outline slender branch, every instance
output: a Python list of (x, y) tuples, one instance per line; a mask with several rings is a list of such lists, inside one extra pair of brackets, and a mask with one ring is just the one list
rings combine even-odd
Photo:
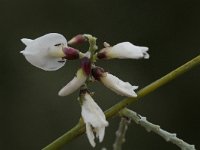
[[(106, 117), (109, 118), (117, 114), (117, 113), (128, 105), (135, 102), (141, 98), (157, 89), (162, 86), (168, 83), (172, 80), (176, 78), (186, 72), (198, 65), (200, 64), (200, 55), (199, 55), (183, 65), (164, 76), (156, 81), (147, 86), (137, 92), (138, 96), (137, 98), (127, 98), (121, 101), (105, 111)], [(84, 133), (85, 129), (84, 130), (84, 125), (83, 123), (79, 123), (69, 131), (62, 136), (60, 137), (49, 145), (46, 147), (42, 149), (44, 150), (57, 150), (64, 145), (83, 133)]]
[(85, 132), (85, 127), (83, 122), (81, 118), (79, 122), (77, 125), (76, 125), (63, 135), (58, 138), (54, 141), (44, 148), (41, 150), (58, 150), (62, 148), (67, 142), (68, 141), (70, 141), (74, 139)]
[(120, 110), (124, 108), (132, 103), (133, 103), (143, 97), (147, 95), (160, 87), (168, 83), (174, 79), (188, 71), (196, 66), (200, 64), (200, 55), (198, 55), (198, 56), (194, 58), (188, 62), (183, 65), (172, 71), (166, 75), (157, 80), (150, 84), (145, 87), (137, 92), (138, 97), (134, 98), (127, 98), (121, 101), (110, 108), (105, 112), (107, 117), (111, 117), (115, 115)]
[(125, 135), (128, 128), (129, 122), (130, 124), (130, 119), (125, 117), (121, 117), (121, 121), (120, 121), (118, 130), (116, 132), (116, 136), (115, 143), (113, 145), (113, 150), (120, 150), (122, 149), (122, 145), (125, 141)]
[(145, 128), (149, 133), (151, 131), (159, 135), (163, 138), (168, 142), (173, 142), (171, 143), (175, 144), (183, 150), (195, 150), (195, 149), (194, 145), (191, 145), (178, 138), (177, 138), (175, 133), (170, 133), (160, 128), (160, 126), (153, 124), (145, 119), (147, 118), (145, 117), (143, 117), (139, 115), (135, 112), (126, 108), (124, 108), (124, 109), (120, 111), (120, 115), (130, 118), (131, 120)]

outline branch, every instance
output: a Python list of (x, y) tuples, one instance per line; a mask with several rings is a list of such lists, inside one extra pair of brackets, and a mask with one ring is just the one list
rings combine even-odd
[(58, 138), (54, 141), (44, 148), (41, 150), (58, 150), (62, 148), (65, 144), (74, 139), (85, 132), (85, 127), (83, 122), (81, 118), (79, 122), (77, 125), (76, 125), (63, 135)]
[[(200, 64), (200, 55), (199, 55), (183, 65), (164, 76), (156, 81), (147, 86), (142, 89), (138, 91), (138, 97), (134, 98), (127, 98), (119, 102), (107, 110), (105, 112), (107, 118), (109, 118), (117, 114), (117, 113), (128, 105), (135, 102), (146, 95), (147, 95), (155, 90), (181, 75), (186, 72), (198, 65)], [(57, 150), (62, 147), (67, 143), (69, 142), (78, 136), (84, 133), (85, 131), (84, 124), (81, 122), (78, 123), (78, 124), (62, 136), (57, 139), (50, 144), (46, 147), (41, 150)]]
[(191, 145), (178, 138), (177, 138), (175, 133), (170, 133), (160, 128), (160, 126), (153, 124), (145, 119), (147, 118), (145, 117), (143, 117), (139, 115), (135, 112), (126, 108), (121, 111), (120, 110), (120, 115), (127, 117), (134, 121), (136, 123), (142, 126), (143, 127), (149, 132), (151, 131), (159, 135), (163, 138), (168, 142), (171, 142), (175, 144), (183, 150), (195, 150), (195, 149), (194, 145)]
[(122, 145), (125, 141), (125, 135), (128, 128), (129, 122), (130, 124), (130, 120), (129, 118), (121, 117), (121, 121), (120, 121), (118, 130), (116, 132), (116, 136), (115, 143), (113, 145), (113, 150), (120, 150), (122, 149)]

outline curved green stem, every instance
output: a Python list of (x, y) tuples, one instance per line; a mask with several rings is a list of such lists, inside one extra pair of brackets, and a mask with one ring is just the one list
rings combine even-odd
[[(198, 65), (200, 64), (200, 55), (176, 69), (159, 79), (140, 90), (138, 92), (138, 97), (134, 98), (127, 98), (121, 101), (105, 111), (106, 117), (109, 118), (115, 115), (121, 110), (128, 105), (135, 102), (144, 96), (145, 96), (162, 86), (186, 72)], [(85, 132), (85, 129), (84, 124), (81, 120), (79, 123), (66, 133), (62, 136), (57, 139), (46, 147), (41, 150), (58, 150), (62, 147), (67, 143), (74, 139)]]
[(96, 56), (94, 55), (96, 50), (98, 49), (98, 45), (97, 47), (96, 42), (97, 38), (89, 34), (84, 34), (85, 38), (87, 38), (89, 43), (89, 50), (88, 50), (91, 54), (91, 58), (90, 59), (92, 63), (96, 62)]

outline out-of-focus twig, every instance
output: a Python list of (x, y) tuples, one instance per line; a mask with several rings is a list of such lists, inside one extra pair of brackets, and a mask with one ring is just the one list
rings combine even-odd
[(139, 115), (135, 112), (126, 108), (124, 108), (121, 112), (120, 110), (120, 115), (122, 115), (122, 116), (130, 118), (131, 120), (145, 128), (149, 133), (151, 131), (159, 135), (163, 138), (168, 142), (171, 142), (179, 147), (183, 150), (195, 150), (195, 146), (193, 145), (191, 145), (178, 138), (175, 133), (170, 133), (160, 128), (160, 126), (154, 124), (148, 121), (147, 121), (146, 117), (143, 117)]
[(116, 132), (116, 137), (115, 141), (113, 145), (113, 150), (120, 150), (122, 149), (122, 145), (125, 141), (125, 135), (128, 128), (129, 122), (130, 124), (130, 119), (125, 117), (121, 117), (121, 121), (120, 121), (118, 130)]

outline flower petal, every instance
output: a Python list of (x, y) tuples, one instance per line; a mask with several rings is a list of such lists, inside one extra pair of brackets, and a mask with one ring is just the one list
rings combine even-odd
[(113, 91), (118, 94), (123, 96), (132, 97), (137, 97), (137, 95), (134, 90), (135, 90), (139, 87), (137, 86), (132, 86), (129, 82), (125, 82), (121, 80), (115, 76), (106, 72), (100, 79), (100, 80), (105, 86)]
[(61, 47), (55, 45), (61, 44), (63, 45), (67, 45), (67, 41), (63, 35), (56, 33), (50, 33), (33, 40), (28, 39), (24, 38), (20, 40), (26, 45), (26, 46), (25, 50), (21, 51), (21, 52), (25, 57), (28, 62), (37, 67), (46, 71), (52, 71), (57, 70), (62, 67), (64, 66), (65, 62), (66, 61), (61, 58), (60, 58), (52, 56), (52, 52), (53, 54), (58, 53), (60, 53)]
[(32, 44), (30, 43), (34, 40), (30, 39), (24, 38), (20, 40), (27, 46), (30, 44)]
[(148, 47), (140, 47), (141, 50), (143, 54), (144, 59), (149, 59), (150, 55), (147, 53), (148, 49)]
[(111, 47), (107, 47), (103, 49), (98, 53), (97, 57), (100, 59), (110, 59), (114, 58), (125, 59), (140, 59), (142, 58), (147, 59), (149, 58), (149, 54), (147, 53), (148, 49), (148, 47), (146, 47), (136, 46), (129, 42), (123, 42), (118, 44)]
[(108, 122), (106, 121), (105, 116), (102, 110), (101, 109), (88, 93), (85, 93), (84, 98), (84, 100), (82, 106), (82, 114), (84, 121), (84, 122), (88, 122), (89, 123), (95, 128), (95, 127), (104, 126), (108, 126)]
[(95, 147), (96, 143), (94, 142), (94, 138), (95, 138), (91, 127), (87, 122), (86, 125), (86, 133), (89, 141), (92, 146)]
[(95, 129), (96, 135), (96, 137), (99, 138), (99, 142), (102, 142), (105, 134), (105, 127), (100, 127), (98, 128)]
[[(96, 137), (99, 138), (99, 141), (102, 142), (104, 137), (105, 131), (105, 127), (108, 126), (108, 122), (107, 122), (104, 114), (100, 107), (97, 105), (90, 95), (87, 92), (83, 94), (82, 101), (82, 109), (81, 114), (85, 123), (86, 123), (86, 129), (88, 125), (88, 124), (92, 126), (93, 127), (95, 132), (96, 132)], [(90, 142), (91, 143), (91, 137), (92, 137), (90, 132), (85, 132), (88, 134), (88, 138)]]
[(85, 82), (87, 78), (87, 77), (83, 71), (82, 69), (79, 69), (77, 72), (76, 76), (65, 86), (59, 91), (58, 95), (60, 96), (64, 96), (68, 95), (72, 93), (82, 86)]

